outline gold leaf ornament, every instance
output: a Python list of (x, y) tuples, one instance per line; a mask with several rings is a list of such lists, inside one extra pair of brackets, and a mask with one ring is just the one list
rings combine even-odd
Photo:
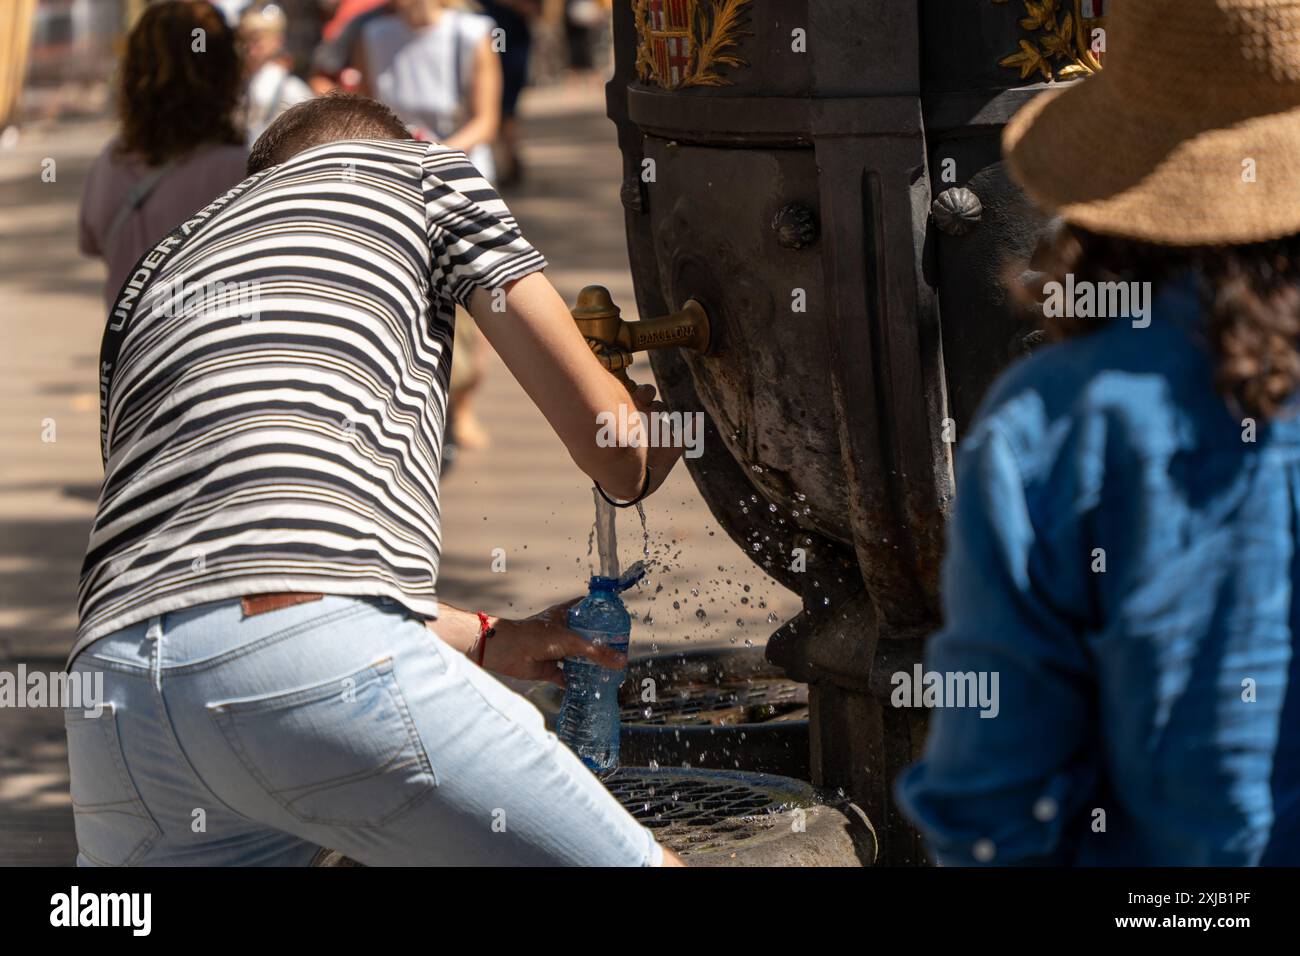
[[(1021, 0), (1025, 13), (1018, 23), (1031, 35), (1019, 40), (1019, 51), (999, 60), (999, 66), (1018, 70), (1022, 80), (1028, 79), (1036, 73), (1045, 81), (1077, 79), (1099, 71), (1102, 63), (1091, 50), (1091, 30), (1104, 23), (1104, 16), (1086, 16), (1103, 8), (1100, 0), (1082, 0)], [(1006, 4), (1010, 0), (991, 0), (998, 5)]]
[(1048, 81), (1052, 78), (1051, 70), (1047, 62), (1034, 43), (1028, 40), (1023, 39), (1019, 41), (1020, 52), (1006, 57), (998, 62), (1001, 66), (1020, 69), (1020, 79), (1026, 79), (1038, 69)]
[(737, 52), (740, 39), (751, 34), (744, 28), (752, 0), (631, 0), (638, 41), (635, 65), (638, 79), (670, 90), (692, 86), (727, 86), (732, 82), (717, 70), (722, 67), (737, 68), (748, 64)]

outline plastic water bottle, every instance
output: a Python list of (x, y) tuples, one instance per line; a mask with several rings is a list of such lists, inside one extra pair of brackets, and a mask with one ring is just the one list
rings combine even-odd
[[(619, 689), (626, 675), (626, 669), (607, 669), (585, 658), (565, 658), (564, 665), (566, 687), (558, 720), (558, 737), (575, 752), (587, 767), (598, 773), (618, 766), (620, 722)], [(639, 563), (621, 578), (594, 576), (590, 579), (588, 595), (570, 610), (567, 625), (586, 640), (626, 653), (630, 642), (631, 619), (619, 595), (643, 576), (644, 570)]]

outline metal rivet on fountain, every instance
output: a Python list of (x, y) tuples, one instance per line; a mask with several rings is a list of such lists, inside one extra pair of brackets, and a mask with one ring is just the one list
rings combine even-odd
[(781, 207), (773, 218), (772, 227), (777, 236), (778, 244), (787, 249), (802, 249), (816, 241), (819, 235), (819, 228), (814, 210), (805, 203), (791, 202)]
[(974, 230), (982, 218), (982, 204), (975, 192), (963, 187), (951, 187), (940, 194), (932, 204), (932, 214), (937, 226), (948, 235), (963, 236)]

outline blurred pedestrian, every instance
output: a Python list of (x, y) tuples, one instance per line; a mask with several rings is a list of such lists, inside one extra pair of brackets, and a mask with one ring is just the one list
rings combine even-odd
[(321, 11), (327, 18), (322, 28), (320, 41), (312, 56), (309, 84), (318, 94), (338, 89), (353, 91), (359, 86), (360, 73), (353, 65), (362, 32), (367, 23), (379, 16), (391, 14), (392, 10), (389, 0), (319, 0)]
[[(937, 707), (924, 757), (901, 781), (900, 797), (942, 863), (1204, 866), (1300, 865), (1300, 418), (1300, 0), (1131, 0), (1116, 5), (1104, 71), (1033, 99), (1008, 125), (1004, 138), (1008, 169), (1035, 201), (1064, 221), (1039, 258), (1029, 297), (1062, 342), (1043, 349), (1006, 373), (993, 388), (960, 446), (955, 507), (943, 579), (945, 629), (928, 642), (923, 682)], [(973, 680), (993, 691), (972, 702)]]
[(313, 96), (313, 91), (305, 82), (290, 72), (285, 46), (287, 19), (282, 9), (273, 3), (246, 8), (240, 22), (239, 35), (243, 50), (245, 71), (249, 78), (246, 96), (246, 124), (247, 141), (251, 146), (272, 121), (288, 108)]
[(521, 93), (527, 83), (532, 41), (531, 22), (541, 14), (541, 0), (482, 0), (483, 11), (493, 19), (502, 32), (501, 42), (498, 46), (503, 78), (502, 89), (501, 116), (496, 155), (498, 160), (498, 186), (505, 187), (516, 184), (522, 179), (523, 167), (520, 156), (517, 108)]
[(595, 68), (596, 33), (608, 21), (608, 9), (596, 0), (565, 0), (564, 13), (564, 28), (570, 69), (585, 73)]
[(103, 297), (111, 303), (138, 257), (182, 220), (243, 179), (247, 153), (238, 119), (243, 85), (234, 32), (208, 0), (177, 0), (148, 6), (129, 35), (120, 74), (118, 105), (121, 129), (94, 161), (87, 178), (80, 211), (79, 246), (83, 254), (102, 258), (109, 267)]
[(499, 57), (492, 47), (490, 34), (495, 25), (491, 18), (465, 10), (454, 0), (394, 0), (396, 15), (379, 17), (368, 23), (363, 31), (357, 66), (362, 75), (361, 90), (389, 106), (407, 123), (421, 129), (439, 143), (465, 152), (483, 177), (490, 182), (496, 178), (491, 148), (500, 124), (502, 73)]

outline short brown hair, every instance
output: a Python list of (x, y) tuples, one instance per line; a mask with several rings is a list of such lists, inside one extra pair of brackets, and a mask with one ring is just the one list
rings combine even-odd
[(327, 95), (300, 103), (287, 110), (272, 123), (253, 145), (247, 164), (247, 171), (249, 175), (284, 162), (312, 147), (332, 142), (361, 139), (410, 139), (411, 135), (399, 118), (385, 105), (367, 97), (341, 92), (333, 92)]
[[(121, 119), (120, 152), (141, 156), (149, 166), (159, 166), (207, 142), (242, 146), (245, 138), (236, 116), (244, 88), (234, 34), (220, 13), (207, 0), (189, 0), (181, 2), (148, 5), (128, 36), (118, 87), (118, 111)], [(195, 50), (196, 37), (202, 37), (203, 47)]]

